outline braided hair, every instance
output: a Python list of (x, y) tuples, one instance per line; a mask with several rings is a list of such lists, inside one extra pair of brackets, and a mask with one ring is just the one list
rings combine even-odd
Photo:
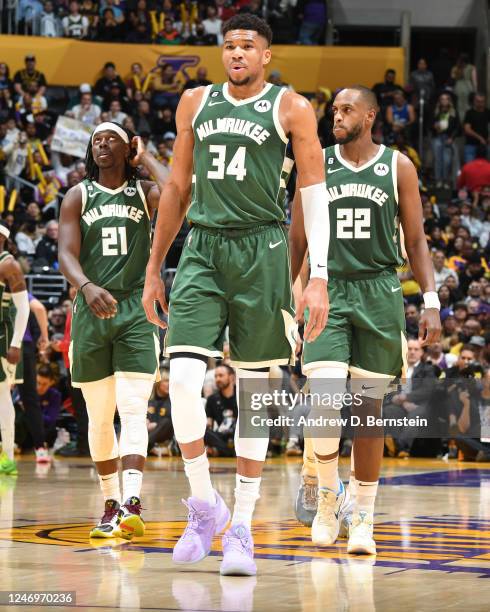
[[(92, 151), (92, 137), (87, 147), (85, 159), (85, 179), (98, 181), (99, 177), (99, 169), (94, 159)], [(129, 158), (125, 160), (125, 180), (129, 182), (138, 178), (138, 169), (130, 164)], [(132, 131), (128, 129), (116, 122), (112, 121), (110, 122), (125, 131), (128, 136), (129, 142), (130, 144), (135, 135)]]

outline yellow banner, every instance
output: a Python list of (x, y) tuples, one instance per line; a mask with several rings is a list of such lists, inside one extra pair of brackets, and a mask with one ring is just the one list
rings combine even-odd
[[(172, 64), (176, 70), (184, 70), (192, 77), (197, 66), (205, 66), (208, 70), (208, 78), (214, 82), (223, 81), (225, 77), (221, 60), (221, 50), (217, 47), (203, 47), (125, 44), (121, 43), (100, 43), (38, 37), (10, 36), (4, 34), (1, 38), (1, 60), (8, 64), (12, 75), (19, 69), (24, 67), (24, 56), (28, 53), (36, 53), (37, 69), (44, 73), (49, 84), (75, 86), (85, 82), (93, 84), (100, 75), (103, 64), (108, 61), (113, 61), (119, 74), (124, 78), (128, 75), (132, 62), (140, 62), (146, 72), (156, 67), (159, 60)], [(292, 85), (296, 91), (313, 92), (320, 86), (327, 87), (332, 90), (352, 84), (361, 84), (370, 87), (375, 83), (383, 80), (385, 70), (392, 67), (397, 73), (397, 82), (402, 83), (404, 71), (404, 53), (402, 48), (388, 47), (316, 47), (279, 45), (272, 48), (272, 61), (267, 71), (280, 70), (283, 81)]]

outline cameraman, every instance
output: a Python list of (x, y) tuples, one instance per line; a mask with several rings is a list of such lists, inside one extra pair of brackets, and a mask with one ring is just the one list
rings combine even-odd
[(485, 414), (489, 411), (485, 409), (490, 403), (490, 381), (480, 363), (476, 361), (475, 351), (471, 345), (464, 345), (456, 364), (453, 368), (448, 369), (446, 373), (447, 383), (447, 393), (449, 420), (449, 428), (451, 435), (455, 437), (457, 447), (463, 456), (463, 460), (472, 461), (476, 459), (483, 461), (489, 452), (489, 446), (481, 442), (481, 424), (480, 413)]

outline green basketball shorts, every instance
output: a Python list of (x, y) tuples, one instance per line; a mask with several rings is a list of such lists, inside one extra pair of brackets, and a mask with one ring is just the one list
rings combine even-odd
[(71, 367), (72, 385), (77, 388), (83, 383), (98, 381), (113, 375), (136, 378), (157, 379), (159, 360), (159, 339), (156, 327), (148, 322), (141, 302), (142, 290), (138, 290), (123, 299), (113, 296), (118, 300), (116, 317), (109, 319), (101, 319), (92, 314), (82, 294), (78, 292), (74, 302), (71, 332), (70, 361)]
[(21, 351), (21, 359), (17, 365), (10, 364), (6, 358), (13, 335), (13, 322), (9, 320), (0, 321), (0, 383), (7, 381), (10, 385), (23, 383), (23, 363), (22, 348)]
[(206, 356), (222, 357), (226, 330), (228, 325), (231, 362), (234, 367), (255, 368), (294, 363), (295, 334), (294, 307), (292, 297), (287, 234), (280, 224), (269, 224), (247, 229), (217, 229), (194, 226), (188, 236), (172, 288), (169, 307), (169, 325), (165, 343), (167, 355), (178, 352), (191, 352)]
[(333, 366), (340, 364), (347, 365), (351, 372), (357, 369), (357, 374), (386, 376), (399, 376), (404, 363), (406, 350), (404, 306), (401, 286), (395, 272), (389, 270), (366, 278), (355, 280), (330, 277), (328, 285), (330, 305), (330, 310), (327, 325), (319, 337), (313, 343), (305, 343), (303, 353), (303, 369), (305, 373), (314, 368)]

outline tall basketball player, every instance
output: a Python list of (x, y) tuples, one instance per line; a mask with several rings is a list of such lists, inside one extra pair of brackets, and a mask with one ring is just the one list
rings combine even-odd
[[(352, 393), (361, 394), (364, 400), (356, 412), (366, 426), (366, 414), (380, 416), (382, 401), (391, 380), (401, 372), (406, 350), (403, 296), (395, 270), (402, 262), (400, 247), (400, 220), (404, 233), (406, 250), (411, 267), (424, 295), (425, 309), (420, 319), (420, 337), (426, 346), (438, 340), (440, 332), (439, 303), (436, 292), (432, 265), (423, 228), (422, 213), (416, 169), (406, 156), (372, 142), (371, 131), (377, 112), (376, 99), (371, 90), (358, 86), (339, 91), (333, 105), (335, 146), (325, 149), (325, 164), (331, 231), (329, 258), (329, 292), (331, 303), (328, 325), (316, 340), (304, 346), (303, 369), (309, 380), (311, 392), (345, 391), (347, 373), (351, 374)], [(354, 502), (352, 521), (349, 531), (348, 552), (374, 554), (376, 550), (373, 534), (373, 514), (384, 443), (382, 431), (372, 431), (372, 436), (356, 436), (353, 448), (353, 469), (349, 489)], [(312, 524), (312, 541), (318, 545), (331, 545), (336, 541), (342, 521), (350, 506), (349, 494), (338, 476), (338, 451), (340, 432), (331, 429), (328, 436), (312, 438), (319, 484), (317, 512)], [(307, 247), (302, 220), (301, 197), (297, 194), (291, 231), (293, 280), (299, 273)], [(298, 316), (302, 313), (305, 303), (298, 308)]]
[[(188, 524), (173, 553), (175, 563), (195, 563), (209, 554), (212, 537), (224, 529), (230, 517), (227, 506), (212, 486), (203, 439), (207, 420), (200, 400), (208, 356), (222, 357), (224, 333), (229, 325), (231, 361), (237, 369), (238, 386), (246, 379), (267, 379), (269, 366), (289, 363), (294, 355), (294, 321), (287, 240), (282, 224), (284, 220), (283, 198), (292, 162), (285, 155), (291, 138), (306, 210), (320, 227), (328, 223), (323, 160), (313, 109), (302, 96), (265, 82), (265, 68), (271, 57), (271, 30), (263, 20), (249, 14), (232, 17), (224, 26), (223, 62), (228, 76), (227, 83), (185, 91), (177, 111), (178, 132), (171, 175), (161, 197), (155, 239), (148, 267), (143, 302), (150, 321), (161, 324), (153, 309), (156, 300), (166, 309), (160, 267), (188, 208), (191, 189), (193, 194), (187, 218), (193, 223), (172, 288), (166, 350), (170, 357), (170, 389), (174, 430), (180, 446), (192, 496), (187, 500)], [(230, 529), (224, 534), (221, 574), (255, 575), (251, 524), (269, 439), (240, 438), (238, 426), (235, 443), (237, 458), (235, 505)], [(306, 333), (307, 338), (314, 339), (326, 323), (328, 303), (325, 276), (328, 249), (323, 236), (315, 241), (308, 230), (315, 271), (304, 293), (312, 314)]]
[[(21, 346), (29, 315), (29, 303), (24, 276), (21, 268), (17, 261), (4, 249), (5, 243), (10, 234), (9, 230), (4, 224), (0, 224), (0, 429), (2, 441), (2, 452), (0, 456), (0, 474), (17, 475), (17, 467), (14, 456), (15, 412), (11, 396), (10, 388), (14, 383), (22, 382), (22, 373), (19, 369), (21, 357)], [(12, 316), (12, 303), (15, 307), (15, 317)]]
[[(131, 134), (117, 123), (104, 122), (94, 130), (87, 152), (85, 179), (67, 193), (61, 207), (59, 247), (60, 269), (71, 284), (78, 288), (73, 309), (71, 359), (72, 384), (81, 389), (86, 402), (89, 419), (89, 448), (98, 472), (105, 503), (104, 513), (99, 523), (91, 532), (91, 537), (109, 537), (120, 536), (128, 539), (144, 534), (144, 523), (141, 517), (140, 494), (148, 441), (146, 423), (147, 404), (158, 369), (159, 344), (156, 328), (147, 321), (141, 302), (145, 271), (150, 252), (150, 218), (157, 206), (163, 181), (159, 163), (145, 151), (140, 138), (131, 139)], [(137, 180), (135, 167), (142, 164), (159, 183)], [(116, 404), (121, 422), (121, 434), (118, 444), (113, 425)], [(118, 464), (119, 456), (122, 462), (122, 499), (120, 491)]]

